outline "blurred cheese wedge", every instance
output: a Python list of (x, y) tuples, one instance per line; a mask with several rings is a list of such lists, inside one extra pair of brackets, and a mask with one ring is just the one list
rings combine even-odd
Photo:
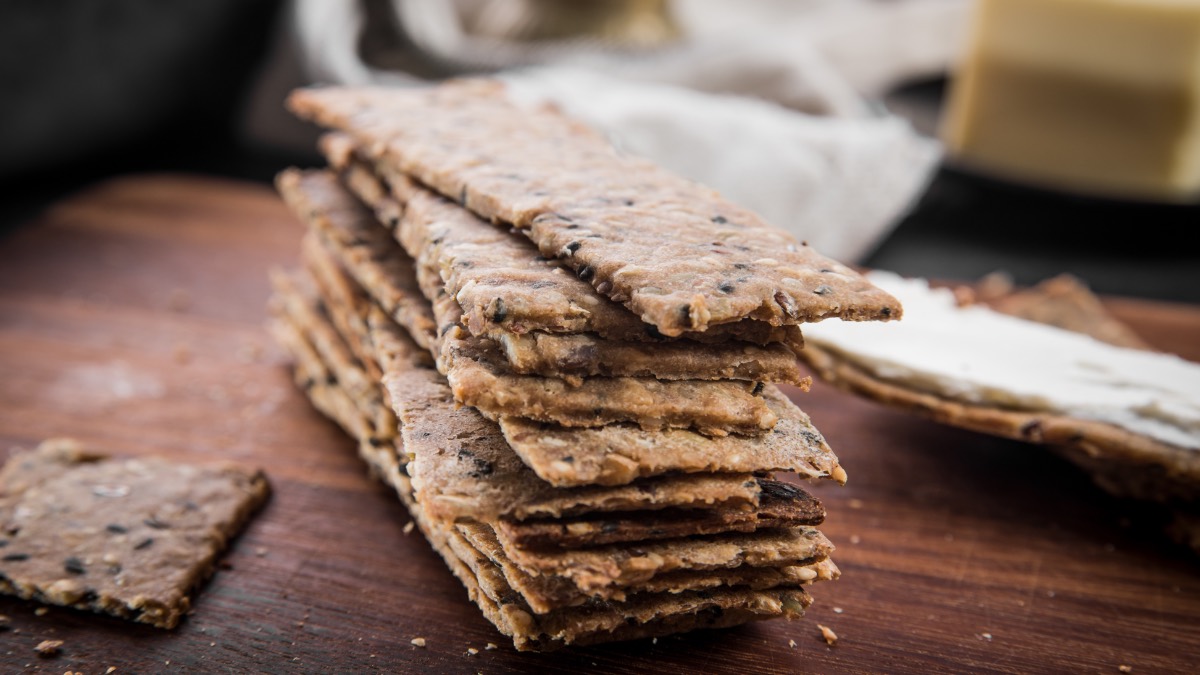
[(953, 85), (942, 133), (951, 157), (961, 165), (1011, 179), (1075, 191), (1125, 197), (1190, 201), (1200, 196), (1200, 0), (978, 0), (965, 59)]

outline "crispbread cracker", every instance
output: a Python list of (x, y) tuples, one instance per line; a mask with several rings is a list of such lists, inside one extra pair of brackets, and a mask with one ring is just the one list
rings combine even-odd
[(301, 241), (301, 261), (320, 297), (328, 316), (358, 362), (363, 365), (371, 382), (378, 382), (383, 375), (374, 360), (372, 347), (365, 342), (370, 335), (366, 325), (366, 318), (374, 304), (362, 289), (350, 278), (338, 262), (320, 241), (316, 233), (307, 232)]
[(0, 472), (0, 515), (3, 555), (0, 559), (0, 592), (47, 603), (100, 612), (164, 628), (174, 628), (192, 606), (192, 597), (212, 572), (217, 557), (268, 497), (269, 486), (262, 472), (234, 465), (189, 465), (158, 458), (116, 459), (86, 451), (75, 441), (52, 438), (34, 450), (14, 453)]
[(647, 512), (591, 514), (584, 517), (516, 521), (502, 518), (491, 524), (513, 545), (521, 549), (573, 548), (735, 532), (750, 532), (762, 529), (821, 524), (826, 513), (819, 500), (797, 487), (776, 480), (758, 479), (762, 492), (758, 506), (749, 508), (742, 506), (724, 507), (716, 506), (699, 509), (669, 509)]
[(326, 171), (302, 171), (288, 168), (277, 176), (276, 185), (292, 210), (314, 232), (354, 278), (394, 319), (408, 330), (414, 341), (433, 352), (436, 329), (430, 308), (420, 292), (411, 260), (401, 253), (395, 241), (381, 228), (346, 227), (350, 224), (372, 220), (371, 212), (345, 192), (334, 175)]
[(966, 403), (952, 400), (919, 390), (907, 388), (878, 378), (860, 367), (817, 346), (811, 345), (805, 349), (804, 358), (822, 378), (843, 389), (890, 406), (916, 413), (942, 423), (1000, 436), (1036, 443), (1064, 447), (1071, 456), (1097, 458), (1134, 467), (1156, 486), (1135, 496), (1161, 501), (1176, 499), (1195, 500), (1200, 484), (1200, 453), (1161, 442), (1106, 423), (1069, 417), (1047, 412), (1025, 411)]
[(1066, 273), (1043, 281), (1030, 288), (1016, 289), (1007, 279), (994, 275), (985, 278), (971, 290), (981, 302), (1002, 313), (1088, 335), (1109, 344), (1136, 349), (1152, 349), (1130, 326), (1110, 315), (1100, 299), (1079, 279)]
[(517, 649), (554, 649), (560, 644), (582, 645), (660, 636), (703, 628), (719, 628), (772, 618), (797, 619), (811, 603), (811, 598), (803, 588), (794, 586), (773, 587), (761, 590), (745, 587), (724, 588), (637, 595), (621, 603), (595, 602), (580, 606), (555, 609), (536, 617), (508, 584), (505, 577), (486, 556), (472, 550), (462, 539), (455, 539), (453, 532), (447, 540), (457, 544), (458, 554), (451, 548), (442, 557), (453, 557), (457, 566), (471, 572), (470, 584), (465, 581), (483, 611), (501, 631), (512, 636)]
[[(537, 331), (577, 333), (592, 332), (606, 339), (657, 343), (667, 338), (652, 325), (644, 322), (626, 308), (606, 298), (551, 258), (543, 257), (526, 238), (494, 227), (457, 205), (421, 187), (402, 174), (380, 167), (381, 176), (370, 166), (351, 157), (333, 137), (338, 150), (325, 152), (332, 165), (340, 169), (344, 184), (375, 211), (379, 221), (393, 227), (397, 238), (420, 265), (438, 272), (463, 309), (466, 327), (476, 336)], [(684, 332), (684, 336), (701, 342), (735, 340), (758, 344), (783, 343), (796, 350), (804, 346), (800, 332), (795, 326), (773, 326), (768, 322), (748, 320), (712, 327), (704, 332)]]
[(406, 371), (391, 372), (384, 378), (402, 423), (401, 432), (407, 451), (415, 458), (411, 470), (415, 487), (431, 517), (441, 519), (471, 518), (485, 522), (505, 515), (518, 519), (565, 516), (597, 511), (618, 511), (718, 504), (757, 504), (761, 488), (750, 473), (698, 474), (650, 478), (620, 487), (584, 486), (573, 488), (555, 488), (540, 480), (510, 449), (496, 425), (471, 408), (456, 408), (453, 395), (435, 371), (412, 368)]
[[(456, 399), (479, 410), (490, 418), (517, 416), (573, 427), (599, 427), (616, 422), (633, 422), (646, 429), (693, 428), (708, 436), (724, 436), (731, 432), (743, 434), (762, 434), (774, 426), (778, 419), (759, 394), (761, 388), (757, 383), (731, 380), (660, 380), (650, 377), (586, 378), (576, 386), (557, 378), (503, 373), (504, 360), (495, 344), (485, 339), (469, 337), (457, 325), (444, 334), (440, 362)], [(441, 325), (444, 318), (434, 309)]]
[(643, 582), (657, 575), (678, 570), (704, 570), (727, 569), (743, 566), (756, 567), (777, 567), (809, 564), (827, 558), (834, 547), (817, 529), (802, 526), (751, 532), (645, 542), (633, 547), (627, 544), (594, 547), (586, 549), (529, 550), (516, 547), (500, 530), (495, 533), (506, 557), (530, 575), (551, 574), (569, 579), (581, 590), (589, 593), (608, 586), (627, 586)]
[(307, 120), (348, 132), (378, 162), (392, 165), (489, 220), (511, 224), (527, 234), (547, 258), (559, 258), (600, 291), (622, 303), (667, 336), (749, 318), (781, 325), (837, 317), (852, 320), (899, 318), (900, 304), (851, 269), (822, 256), (748, 210), (729, 203), (712, 190), (672, 174), (649, 161), (618, 154), (602, 137), (549, 108), (523, 109), (508, 101), (501, 85), (491, 80), (463, 80), (428, 89), (331, 88), (294, 91), (287, 101), (291, 110)]
[[(455, 325), (461, 317), (460, 307), (449, 297), (441, 294), (440, 280), (428, 276), (418, 281), (411, 265), (390, 265), (393, 275), (408, 275), (403, 297), (412, 297), (419, 282), (424, 296), (433, 300), (433, 314), (441, 343), (438, 362), (460, 403), (476, 407), (491, 417), (515, 414), (571, 426), (598, 426), (613, 422), (635, 422), (647, 428), (693, 427), (715, 436), (731, 432), (760, 433), (774, 425), (776, 418), (760, 397), (754, 395), (754, 383), (731, 381), (661, 381), (654, 378), (590, 378), (572, 386), (559, 378), (509, 374), (502, 353), (486, 338), (471, 337)], [(400, 255), (394, 243), (374, 242), (384, 232), (329, 173), (285, 174), (280, 180), (292, 195), (291, 200), (322, 231), (327, 229), (340, 233), (335, 246), (356, 245), (352, 242), (372, 242), (373, 263)], [(413, 335), (424, 335), (426, 326), (405, 323), (421, 313), (414, 310), (400, 322)]]
[(366, 410), (373, 427), (383, 439), (396, 437), (397, 423), (393, 410), (384, 402), (380, 388), (352, 353), (341, 334), (331, 325), (329, 317), (317, 303), (313, 290), (299, 288), (304, 280), (275, 269), (271, 275), (279, 310), (289, 323), (317, 353), (320, 359), (343, 390), (352, 398), (362, 402), (361, 407)]
[(530, 575), (509, 560), (491, 528), (484, 524), (464, 523), (454, 528), (462, 540), (457, 546), (463, 559), (484, 556), (496, 567), (482, 581), (495, 587), (487, 591), (490, 595), (498, 588), (510, 588), (518, 592), (530, 611), (536, 614), (545, 614), (564, 607), (577, 606), (597, 601), (625, 602), (632, 596), (707, 590), (723, 587), (742, 587), (760, 590), (781, 587), (794, 587), (837, 578), (841, 572), (829, 558), (807, 565), (768, 567), (743, 566), (713, 570), (678, 570), (661, 574), (628, 586), (607, 586), (583, 592), (568, 578), (552, 575)]
[(822, 436), (806, 415), (775, 387), (767, 385), (762, 392), (763, 399), (779, 419), (770, 433), (757, 436), (732, 435), (715, 438), (687, 430), (646, 431), (634, 425), (613, 425), (589, 429), (559, 427), (512, 417), (500, 417), (500, 426), (510, 446), (542, 479), (557, 486), (625, 484), (637, 478), (671, 472), (734, 472), (768, 470), (790, 471), (808, 478), (830, 477), (841, 483), (846, 482), (846, 473)]
[[(704, 627), (713, 628), (731, 626), (751, 621), (782, 617), (790, 619), (800, 617), (812, 598), (798, 585), (837, 576), (837, 568), (828, 559), (806, 567), (753, 568), (725, 570), (720, 573), (670, 573), (644, 585), (636, 599), (618, 604), (587, 602), (577, 591), (567, 597), (570, 604), (586, 606), (549, 608), (539, 617), (510, 586), (500, 568), (465, 543), (450, 524), (430, 519), (415, 498), (410, 480), (402, 469), (406, 453), (387, 442), (377, 441), (364, 415), (355, 413), (350, 396), (323, 378), (326, 369), (316, 351), (310, 347), (292, 351), (297, 360), (297, 381), (307, 383), (306, 392), (320, 410), (341, 418), (342, 427), (358, 433), (360, 452), (374, 473), (394, 488), (435, 550), (440, 554), (487, 619), (512, 639), (516, 648), (550, 650), (565, 644), (581, 645), (665, 635)], [(293, 341), (284, 343), (291, 348), (303, 337), (292, 330)], [(623, 590), (612, 593), (624, 597)]]
[(650, 346), (636, 342), (603, 339), (591, 334), (562, 334), (535, 332), (520, 334), (494, 330), (489, 336), (500, 344), (511, 371), (518, 374), (538, 374), (578, 382), (585, 377), (654, 377), (660, 379), (729, 379), (788, 383), (806, 387), (806, 379), (791, 348), (781, 344), (759, 345), (743, 342), (703, 343), (690, 340), (664, 341)]

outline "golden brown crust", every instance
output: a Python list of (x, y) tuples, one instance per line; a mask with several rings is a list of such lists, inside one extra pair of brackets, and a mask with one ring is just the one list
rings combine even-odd
[(669, 336), (750, 318), (781, 326), (837, 316), (851, 321), (899, 318), (900, 304), (849, 268), (824, 257), (751, 212), (727, 202), (715, 192), (674, 175), (648, 161), (617, 154), (602, 137), (550, 109), (524, 110), (507, 101), (501, 87), (490, 81), (459, 81), (431, 88), (401, 90), (334, 88), (294, 91), (287, 101), (291, 110), (305, 119), (348, 132), (376, 161), (393, 166), (489, 220), (511, 224), (528, 235), (547, 258), (557, 258), (575, 270), (577, 275)]
[(51, 438), (32, 451), (14, 453), (0, 472), (0, 521), (3, 525), (3, 555), (0, 559), (0, 592), (47, 603), (101, 612), (164, 628), (174, 628), (191, 606), (192, 596), (212, 573), (217, 557), (268, 497), (269, 488), (263, 472), (227, 463), (207, 466), (185, 464), (154, 457), (117, 459), (84, 450), (76, 441)]

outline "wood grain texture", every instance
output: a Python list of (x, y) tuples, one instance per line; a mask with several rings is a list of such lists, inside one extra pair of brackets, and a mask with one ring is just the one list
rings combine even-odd
[[(518, 653), (485, 621), (419, 534), (404, 534), (409, 518), (392, 494), (368, 478), (351, 442), (312, 409), (292, 386), (281, 355), (264, 330), (268, 267), (296, 261), (301, 230), (269, 188), (187, 176), (124, 177), (75, 196), (0, 242), (0, 454), (61, 434), (125, 455), (156, 454), (187, 460), (226, 457), (265, 467), (275, 489), (273, 499), (238, 540), (180, 628), (170, 632), (55, 607), (38, 617), (35, 604), (0, 597), (10, 630), (0, 634), (0, 671), (143, 672), (641, 672), (820, 673), (1110, 672), (1128, 664), (1135, 673), (1194, 672), (1200, 653), (1200, 561), (1158, 534), (1154, 510), (1109, 499), (1070, 465), (1039, 448), (951, 429), (898, 414), (816, 383), (808, 394), (788, 390), (828, 438), (850, 475), (848, 486), (815, 485), (830, 514), (822, 529), (835, 542), (843, 579), (814, 587), (815, 604), (805, 619), (543, 655)], [(1114, 298), (1109, 305), (1155, 345), (1200, 361), (1200, 308)], [(43, 639), (64, 640), (61, 655), (41, 659), (33, 649)], [(817, 624), (831, 627), (841, 639), (833, 648), (822, 640)]]

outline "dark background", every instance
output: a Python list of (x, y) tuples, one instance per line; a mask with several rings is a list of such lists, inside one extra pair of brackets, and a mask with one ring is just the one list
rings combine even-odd
[[(31, 223), (48, 204), (111, 175), (175, 170), (267, 182), (285, 165), (319, 165), (317, 154), (288, 149), (306, 146), (262, 143), (245, 130), (250, 106), (281, 100), (283, 91), (263, 86), (265, 64), (289, 48), (278, 29), (287, 11), (280, 0), (123, 0), (85, 1), (7, 0), (0, 10), (0, 177), (5, 191), (0, 203), (0, 246), (9, 232)], [(930, 278), (972, 280), (994, 271), (1007, 272), (1018, 284), (1030, 284), (1064, 272), (1076, 275), (1101, 294), (1200, 303), (1200, 251), (1192, 243), (1200, 226), (1200, 206), (1122, 202), (1056, 193), (991, 180), (950, 167), (942, 167), (916, 206), (862, 264)], [(890, 94), (883, 103), (925, 132), (934, 135), (945, 81), (914, 83)]]

